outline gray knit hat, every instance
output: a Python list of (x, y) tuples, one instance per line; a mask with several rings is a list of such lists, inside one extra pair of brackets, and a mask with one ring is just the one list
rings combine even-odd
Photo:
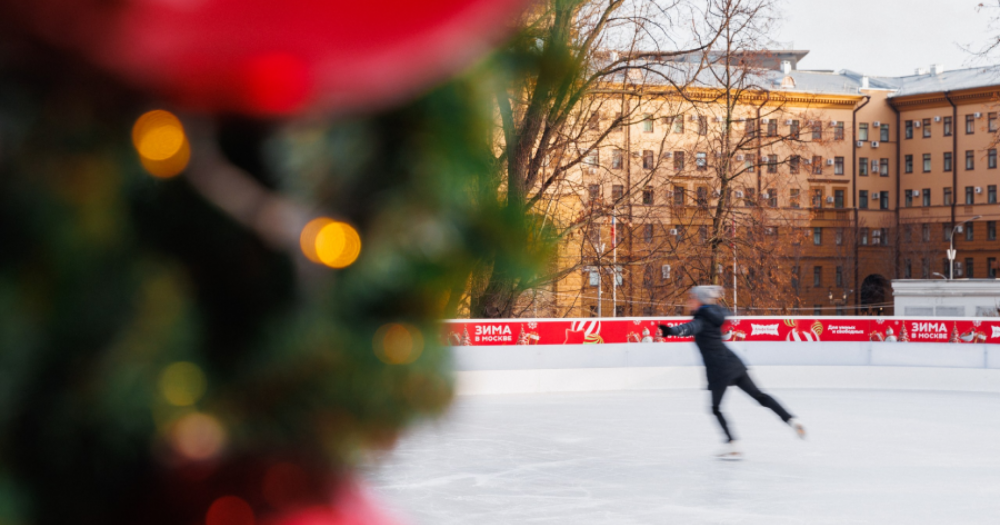
[(702, 304), (715, 304), (723, 296), (723, 287), (712, 285), (704, 285), (692, 287), (689, 293)]

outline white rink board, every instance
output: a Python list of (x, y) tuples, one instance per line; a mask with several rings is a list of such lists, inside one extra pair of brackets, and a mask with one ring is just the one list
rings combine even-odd
[[(780, 343), (742, 342), (728, 344), (751, 368), (752, 375), (777, 388), (854, 388), (956, 390), (979, 392), (1000, 392), (1000, 346), (928, 343)], [(519, 393), (702, 388), (705, 382), (700, 356), (692, 343), (675, 344), (636, 344), (458, 347), (453, 348), (458, 394), (463, 395)]]

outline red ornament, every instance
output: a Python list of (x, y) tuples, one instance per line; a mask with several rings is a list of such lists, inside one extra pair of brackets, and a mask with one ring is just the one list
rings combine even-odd
[(122, 0), (35, 0), (1, 10), (13, 10), (36, 33), (113, 71), (138, 86), (192, 109), (265, 115), (285, 115), (306, 109), (341, 110), (385, 104), (407, 96), (455, 71), (488, 50), (510, 28), (517, 13), (527, 0), (389, 0), (366, 2), (335, 0)]

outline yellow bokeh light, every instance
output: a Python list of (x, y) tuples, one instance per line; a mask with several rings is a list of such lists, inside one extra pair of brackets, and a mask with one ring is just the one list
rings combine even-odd
[(326, 218), (319, 218), (311, 221), (304, 227), (300, 236), (300, 245), (303, 253), (310, 261), (333, 268), (345, 268), (356, 261), (361, 251), (361, 240), (357, 231), (351, 225)]
[(190, 460), (205, 460), (214, 457), (220, 453), (226, 444), (227, 437), (225, 429), (219, 421), (211, 415), (200, 413), (192, 413), (182, 417), (174, 423), (170, 436), (170, 442), (176, 452)]
[(170, 365), (161, 373), (159, 384), (161, 395), (173, 406), (190, 406), (197, 402), (205, 392), (207, 383), (203, 372), (197, 365), (187, 362), (178, 362)]
[(421, 355), (424, 345), (424, 340), (420, 331), (415, 326), (397, 323), (389, 323), (379, 328), (376, 332), (373, 342), (375, 354), (382, 361), (388, 364), (408, 364), (414, 362)]
[(157, 177), (164, 178), (175, 176), (185, 169), (190, 160), (190, 146), (182, 124), (178, 118), (171, 113), (163, 110), (154, 110), (144, 114), (136, 121), (132, 131), (132, 141), (135, 148), (145, 169), (151, 174)]

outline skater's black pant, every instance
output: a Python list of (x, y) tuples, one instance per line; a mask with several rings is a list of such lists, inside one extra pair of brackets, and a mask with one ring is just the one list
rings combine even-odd
[[(729, 385), (738, 387), (762, 405), (774, 411), (786, 424), (793, 416), (789, 413), (773, 398), (757, 388), (748, 374), (745, 372)], [(720, 409), (720, 404), (728, 385), (721, 385), (711, 390), (712, 402), (712, 412), (717, 418), (719, 423), (727, 437), (727, 441), (731, 441), (735, 440)]]

